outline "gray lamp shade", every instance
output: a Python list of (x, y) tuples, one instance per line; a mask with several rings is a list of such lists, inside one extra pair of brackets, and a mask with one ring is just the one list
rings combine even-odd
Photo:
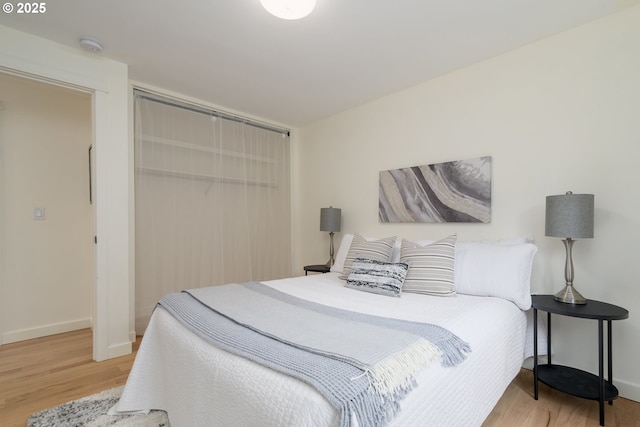
[(546, 197), (545, 236), (568, 238), (593, 238), (594, 230), (594, 195), (590, 194), (573, 194), (567, 191), (567, 194), (550, 196)]
[(330, 207), (328, 208), (321, 208), (320, 223), (320, 231), (335, 232), (339, 232), (341, 228), (341, 209), (337, 208)]

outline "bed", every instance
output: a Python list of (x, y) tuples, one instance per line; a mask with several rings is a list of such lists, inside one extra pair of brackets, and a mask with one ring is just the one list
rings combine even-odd
[[(366, 239), (358, 235), (345, 235), (330, 273), (268, 281), (263, 283), (269, 288), (300, 299), (343, 310), (388, 318), (440, 325), (467, 343), (471, 349), (465, 360), (452, 368), (435, 362), (415, 375), (416, 387), (398, 402), (400, 411), (388, 422), (388, 426), (480, 426), (532, 351), (529, 278), (536, 247), (528, 239), (494, 242), (456, 242), (453, 238), (452, 272), (455, 276), (452, 294), (436, 286), (435, 293), (401, 292), (400, 297), (391, 297), (386, 286), (382, 293), (345, 286), (347, 278), (355, 276), (357, 263), (368, 257), (367, 246), (382, 239)], [(160, 304), (152, 315), (121, 398), (115, 410), (122, 411), (166, 410), (172, 426), (340, 426), (342, 414), (317, 390), (305, 382), (214, 346), (180, 322)], [(390, 239), (391, 247), (380, 257), (393, 264), (403, 263), (402, 239)], [(418, 252), (437, 247), (438, 242), (428, 241), (408, 242)], [(361, 426), (360, 420), (352, 415), (350, 425)], [(420, 266), (420, 259), (413, 259), (411, 266)]]

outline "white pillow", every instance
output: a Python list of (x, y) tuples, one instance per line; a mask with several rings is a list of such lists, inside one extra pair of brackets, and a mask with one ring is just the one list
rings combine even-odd
[[(457, 241), (456, 245), (459, 247), (463, 245), (479, 243), (487, 243), (509, 245), (513, 244), (528, 243), (535, 243), (535, 238), (532, 236), (523, 236), (509, 239), (493, 240), (489, 240), (465, 241)], [(435, 240), (424, 239), (426, 240), (417, 240), (413, 242), (415, 243), (424, 246), (435, 242)]]
[(455, 288), (457, 293), (470, 295), (499, 297), (513, 302), (523, 310), (527, 310), (531, 307), (530, 278), (534, 256), (538, 248), (532, 243), (478, 242), (459, 242), (456, 248), (455, 277)]
[(343, 236), (335, 256), (334, 264), (331, 266), (330, 271), (335, 272), (342, 273), (344, 267), (344, 263), (347, 255), (354, 235), (353, 234), (345, 233)]

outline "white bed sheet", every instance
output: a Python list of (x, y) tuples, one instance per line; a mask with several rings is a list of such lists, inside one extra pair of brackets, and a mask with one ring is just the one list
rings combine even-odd
[[(400, 299), (345, 288), (337, 272), (264, 282), (270, 286), (295, 296), (320, 303), (363, 313), (438, 324), (448, 329), (470, 343), (472, 351), (466, 361), (452, 369), (434, 365), (422, 371), (417, 378), (418, 385), (401, 403), (401, 410), (389, 426), (480, 426), (521, 368), (524, 359), (527, 330), (527, 314), (508, 301), (497, 298), (462, 295), (441, 297), (404, 293)], [(303, 382), (212, 346), (184, 327), (161, 307), (154, 312), (145, 334), (117, 409), (123, 411), (162, 409), (167, 411), (172, 427), (228, 426), (339, 426), (339, 414), (315, 389)]]

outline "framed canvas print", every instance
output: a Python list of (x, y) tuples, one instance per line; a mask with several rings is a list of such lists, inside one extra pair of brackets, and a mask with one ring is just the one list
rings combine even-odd
[(411, 222), (431, 223), (464, 222), (489, 223), (491, 218), (491, 156), (484, 157), (383, 171), (379, 172), (379, 220), (384, 223)]

